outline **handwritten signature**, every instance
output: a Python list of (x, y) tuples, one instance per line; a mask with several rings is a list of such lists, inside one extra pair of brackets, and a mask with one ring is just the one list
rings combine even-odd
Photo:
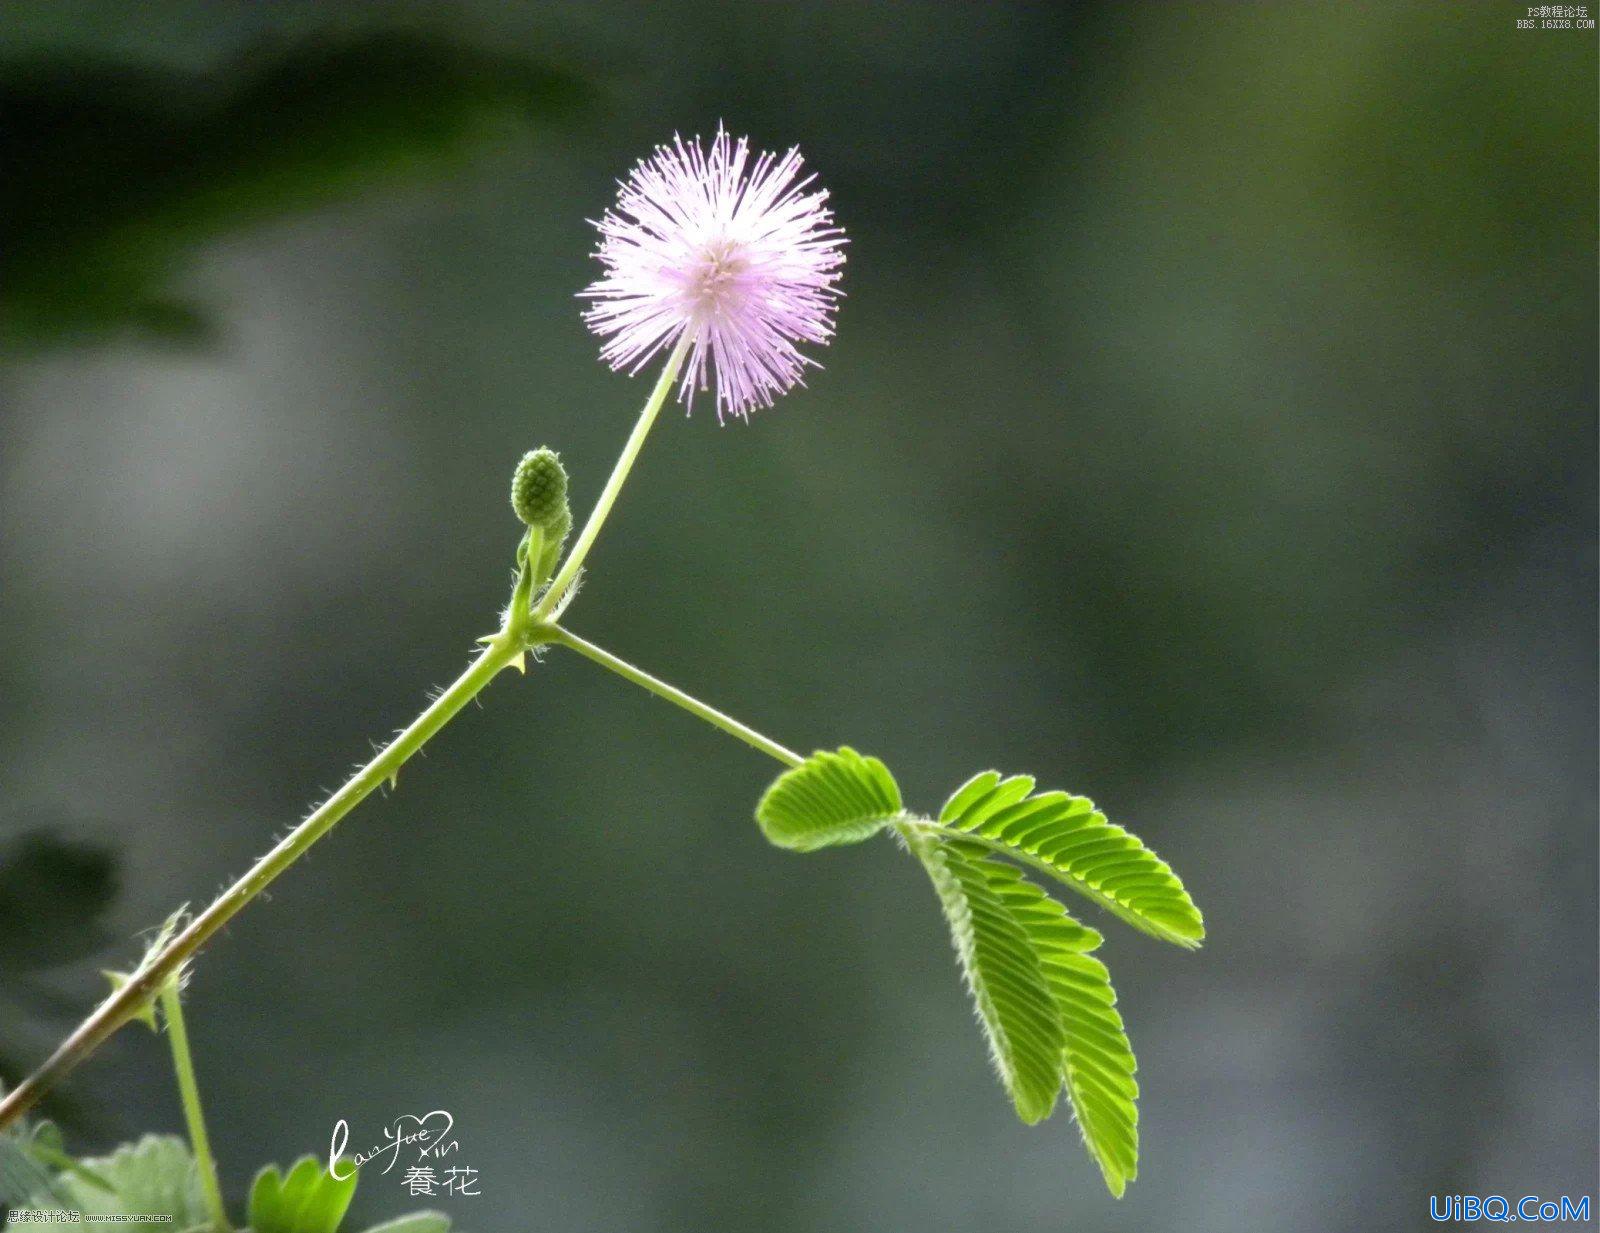
[[(337, 1180), (345, 1180), (367, 1163), (389, 1157), (388, 1162), (380, 1172), (387, 1174), (394, 1166), (404, 1146), (414, 1148), (419, 1159), (440, 1159), (459, 1150), (459, 1143), (449, 1136), (454, 1124), (453, 1115), (439, 1108), (423, 1115), (403, 1115), (383, 1130), (383, 1140), (366, 1151), (348, 1152), (350, 1129), (347, 1120), (340, 1118), (333, 1130), (328, 1160), (328, 1174)], [(348, 1159), (355, 1166), (349, 1172), (339, 1173), (340, 1159)]]

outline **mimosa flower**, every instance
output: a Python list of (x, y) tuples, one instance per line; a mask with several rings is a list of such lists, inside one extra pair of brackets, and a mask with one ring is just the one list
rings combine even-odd
[(596, 302), (583, 314), (590, 330), (606, 339), (600, 354), (613, 368), (635, 373), (657, 354), (690, 339), (677, 396), (687, 406), (714, 374), (718, 415), (746, 417), (801, 381), (805, 367), (817, 362), (798, 351), (799, 343), (825, 344), (831, 337), (845, 240), (826, 205), (827, 191), (813, 188), (797, 149), (751, 158), (747, 139), (732, 140), (721, 127), (709, 147), (678, 137), (639, 163), (621, 185), (617, 203), (596, 225), (602, 237), (596, 255), (606, 272), (580, 295)]

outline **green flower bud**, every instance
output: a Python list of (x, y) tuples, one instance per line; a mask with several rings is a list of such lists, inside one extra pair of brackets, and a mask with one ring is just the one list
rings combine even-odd
[[(544, 528), (548, 538), (561, 538), (570, 526), (570, 512), (567, 500), (568, 477), (556, 453), (547, 447), (526, 453), (515, 470), (511, 488), (511, 504), (518, 517), (527, 525)], [(549, 532), (564, 523), (559, 536), (550, 536)]]

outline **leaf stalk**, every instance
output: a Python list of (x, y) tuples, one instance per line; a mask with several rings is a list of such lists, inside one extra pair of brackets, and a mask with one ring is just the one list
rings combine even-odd
[(204, 1118), (181, 1002), (181, 972), (169, 978), (162, 989), (159, 1000), (171, 1048), (183, 1111), (205, 1201), (212, 1220), (213, 1233), (231, 1233), (218, 1176), (218, 1172)]

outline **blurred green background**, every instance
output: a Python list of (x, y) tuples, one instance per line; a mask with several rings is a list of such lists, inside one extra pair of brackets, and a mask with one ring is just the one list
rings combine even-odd
[[(991, 1077), (929, 887), (887, 841), (802, 859), (767, 847), (750, 818), (773, 765), (568, 654), (502, 683), (212, 946), (191, 984), (191, 1027), (221, 1161), (236, 1194), (258, 1163), (325, 1149), (340, 1116), (360, 1142), (402, 1113), (448, 1108), (482, 1196), (441, 1202), (467, 1230), (1397, 1230), (1421, 1227), (1430, 1193), (1592, 1194), (1596, 1129), (1596, 41), (1592, 32), (1517, 31), (1518, 4), (1191, 6), (1155, 4), (61, 3), (4, 6), (0, 477), (0, 824), (12, 838), (0, 887), (0, 1066), (35, 1063), (100, 992), (97, 967), (136, 955), (132, 934), (218, 889), (456, 671), (503, 601), (516, 533), (504, 496), (514, 459), (541, 442), (561, 448), (586, 511), (647, 389), (601, 367), (572, 295), (595, 273), (589, 224), (653, 142), (726, 124), (768, 148), (800, 143), (852, 238), (838, 339), (810, 384), (746, 426), (666, 418), (598, 548), (570, 625), (800, 749), (848, 742), (884, 757), (924, 808), (983, 766), (1090, 794), (1173, 862), (1208, 915), (1208, 947), (1182, 955), (1111, 922), (1105, 950), (1142, 1065), (1143, 1175), (1120, 1205), (1107, 1197), (1067, 1118), (1024, 1129)], [(58, 1105), (82, 1147), (181, 1123), (160, 1041), (129, 1031), (77, 1074)], [(373, 1219), (410, 1208), (396, 1174), (364, 1181), (356, 1211)]]

